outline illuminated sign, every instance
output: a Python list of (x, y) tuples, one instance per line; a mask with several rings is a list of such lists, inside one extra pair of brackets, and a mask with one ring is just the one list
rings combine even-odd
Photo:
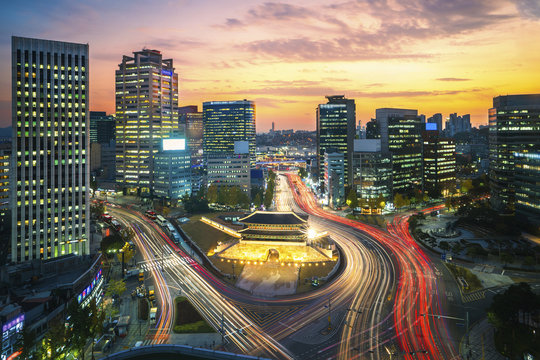
[(171, 76), (172, 76), (172, 71), (162, 70), (162, 75)]
[(430, 131), (433, 130), (437, 130), (437, 123), (426, 123), (426, 130)]
[(86, 287), (83, 291), (83, 292), (78, 295), (77, 299), (79, 304), (87, 298), (92, 292), (96, 285), (100, 283), (100, 281), (102, 278), (102, 269), (100, 269), (92, 281), (91, 284)]
[(180, 150), (185, 150), (186, 148), (186, 143), (185, 139), (163, 139), (162, 146), (163, 151)]
[(19, 315), (19, 316), (8, 323), (7, 323), (2, 326), (2, 330), (4, 333), (10, 330), (14, 327), (15, 327), (19, 324), (21, 324), (21, 328), (24, 321), (25, 315), (23, 314)]

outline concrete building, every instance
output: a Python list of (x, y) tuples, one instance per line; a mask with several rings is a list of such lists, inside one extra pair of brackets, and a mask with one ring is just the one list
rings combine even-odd
[(159, 151), (162, 139), (167, 138), (172, 131), (178, 129), (178, 75), (174, 72), (173, 59), (164, 59), (160, 51), (144, 49), (129, 56), (124, 55), (116, 73), (116, 179), (119, 186), (131, 192), (149, 192), (153, 186), (154, 174), (153, 157)]
[(210, 155), (207, 156), (207, 180), (208, 186), (214, 185), (221, 186), (237, 186), (249, 195), (251, 188), (251, 167), (250, 162), (251, 158), (250, 154), (249, 141), (238, 141), (234, 143), (234, 154)]
[(190, 152), (186, 144), (186, 139), (182, 138), (170, 138), (162, 140), (162, 149), (155, 156), (155, 168), (154, 195), (169, 200), (177, 200), (181, 198), (185, 195), (191, 195), (191, 161)]
[[(536, 166), (537, 156), (540, 152), (540, 94), (533, 94), (529, 95), (514, 95), (500, 96), (493, 98), (493, 108), (489, 109), (489, 135), (490, 169), (489, 174), (492, 205), (497, 208), (529, 215), (540, 211), (540, 203), (537, 202), (536, 185), (531, 187), (530, 185), (540, 181), (540, 172)], [(519, 186), (519, 197), (516, 195)]]
[[(437, 113), (427, 119), (427, 121), (426, 125), (429, 124), (436, 124), (436, 130), (440, 131), (441, 132), (443, 130), (442, 115), (441, 113)], [(433, 129), (431, 128), (430, 128), (431, 130)]]
[(356, 190), (358, 199), (375, 199), (382, 195), (386, 201), (392, 201), (392, 167), (390, 154), (381, 152), (381, 139), (362, 139), (354, 141), (353, 168), (353, 185)]
[(12, 226), (11, 237), (11, 261), (20, 262), (36, 259), (48, 259), (72, 253), (79, 255), (89, 254), (89, 167), (88, 108), (87, 104), (89, 91), (88, 45), (64, 42), (16, 37), (12, 37), (12, 107), (13, 149), (14, 153), (10, 176)]
[(116, 129), (115, 119), (113, 115), (107, 115), (106, 112), (98, 111), (90, 111), (90, 143), (108, 144), (110, 141), (115, 139), (115, 127)]
[(254, 165), (256, 156), (256, 123), (255, 102), (247, 100), (239, 101), (212, 101), (203, 103), (203, 149), (204, 157), (208, 159), (215, 156), (234, 155), (235, 142), (240, 141), (247, 141), (249, 146), (249, 155), (251, 164)]
[(320, 181), (324, 171), (323, 164), (325, 153), (340, 153), (344, 155), (345, 177), (345, 182), (350, 185), (352, 182), (352, 165), (353, 141), (355, 137), (356, 111), (355, 103), (353, 99), (348, 99), (341, 95), (327, 96), (328, 102), (325, 104), (319, 104), (317, 108), (317, 158), (319, 175)]
[(345, 155), (342, 153), (333, 152), (335, 153), (325, 153), (324, 158), (324, 186), (328, 201), (329, 206), (335, 209), (339, 208), (345, 200)]
[(423, 145), (423, 179), (424, 189), (430, 197), (436, 198), (441, 196), (448, 196), (456, 187), (456, 148), (454, 140), (450, 138), (443, 138), (438, 130), (427, 130), (422, 133)]
[(12, 143), (0, 143), (0, 214), (5, 211), (9, 209), (10, 199), (10, 194), (9, 179), (11, 162), (12, 148)]
[(445, 131), (445, 136), (453, 136), (458, 133), (463, 132), (470, 131), (471, 129), (470, 114), (463, 115), (458, 117), (457, 113), (451, 114), (446, 122)]
[(190, 149), (192, 165), (196, 166), (202, 164), (203, 160), (203, 113), (198, 111), (198, 107), (194, 105), (179, 107), (179, 122), (180, 128), (183, 128), (189, 151)]

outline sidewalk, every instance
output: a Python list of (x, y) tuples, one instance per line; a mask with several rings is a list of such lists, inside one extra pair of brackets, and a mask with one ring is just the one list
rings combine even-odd
[(479, 359), (486, 360), (504, 360), (507, 358), (496, 351), (493, 337), (494, 329), (485, 317), (484, 319), (477, 323), (470, 329), (469, 334), (470, 343), (468, 347), (466, 337), (465, 335), (460, 344), (460, 353), (464, 360), (475, 360)]

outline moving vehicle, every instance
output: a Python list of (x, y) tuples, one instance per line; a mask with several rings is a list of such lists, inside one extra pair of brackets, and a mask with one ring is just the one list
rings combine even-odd
[(140, 270), (139, 269), (139, 273), (138, 278), (140, 282), (144, 282), (144, 272)]
[(154, 286), (148, 286), (148, 298), (151, 302), (152, 301), (155, 299), (155, 293)]
[(156, 218), (156, 223), (161, 226), (166, 226), (167, 222), (167, 220), (161, 215), (157, 215)]
[(149, 219), (154, 220), (155, 220), (157, 215), (154, 211), (150, 210), (147, 210), (145, 213), (145, 214)]
[(152, 307), (150, 310), (149, 319), (150, 317), (150, 324), (154, 324), (156, 323), (157, 307)]

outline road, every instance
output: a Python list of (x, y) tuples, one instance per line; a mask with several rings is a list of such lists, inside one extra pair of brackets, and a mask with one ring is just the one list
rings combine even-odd
[(288, 351), (254, 324), (228, 300), (209, 284), (208, 279), (211, 275), (203, 268), (175, 245), (160, 228), (137, 212), (117, 207), (110, 207), (109, 212), (126, 226), (132, 226), (136, 232), (135, 243), (142, 253), (145, 260), (154, 265), (149, 267), (156, 287), (160, 309), (160, 315), (154, 330), (153, 343), (164, 343), (171, 330), (174, 313), (173, 300), (168, 288), (179, 288), (182, 292), (214, 328), (218, 329), (223, 328), (224, 341), (232, 344), (242, 353), (268, 356), (272, 358), (287, 359), (294, 357)]
[(409, 235), (406, 220), (402, 218), (388, 227), (388, 232), (362, 223), (341, 217), (321, 209), (312, 193), (307, 189), (298, 176), (289, 174), (288, 178), (290, 186), (294, 189), (293, 193), (295, 200), (307, 213), (338, 222), (359, 230), (376, 240), (391, 253), (394, 260), (398, 283), (395, 297), (393, 314), (395, 327), (394, 332), (399, 345), (399, 351), (394, 352), (389, 348), (389, 355), (402, 355), (407, 359), (448, 359), (459, 358), (456, 342), (451, 338), (447, 329), (446, 319), (440, 317), (444, 315), (438, 290), (436, 278), (432, 263)]

